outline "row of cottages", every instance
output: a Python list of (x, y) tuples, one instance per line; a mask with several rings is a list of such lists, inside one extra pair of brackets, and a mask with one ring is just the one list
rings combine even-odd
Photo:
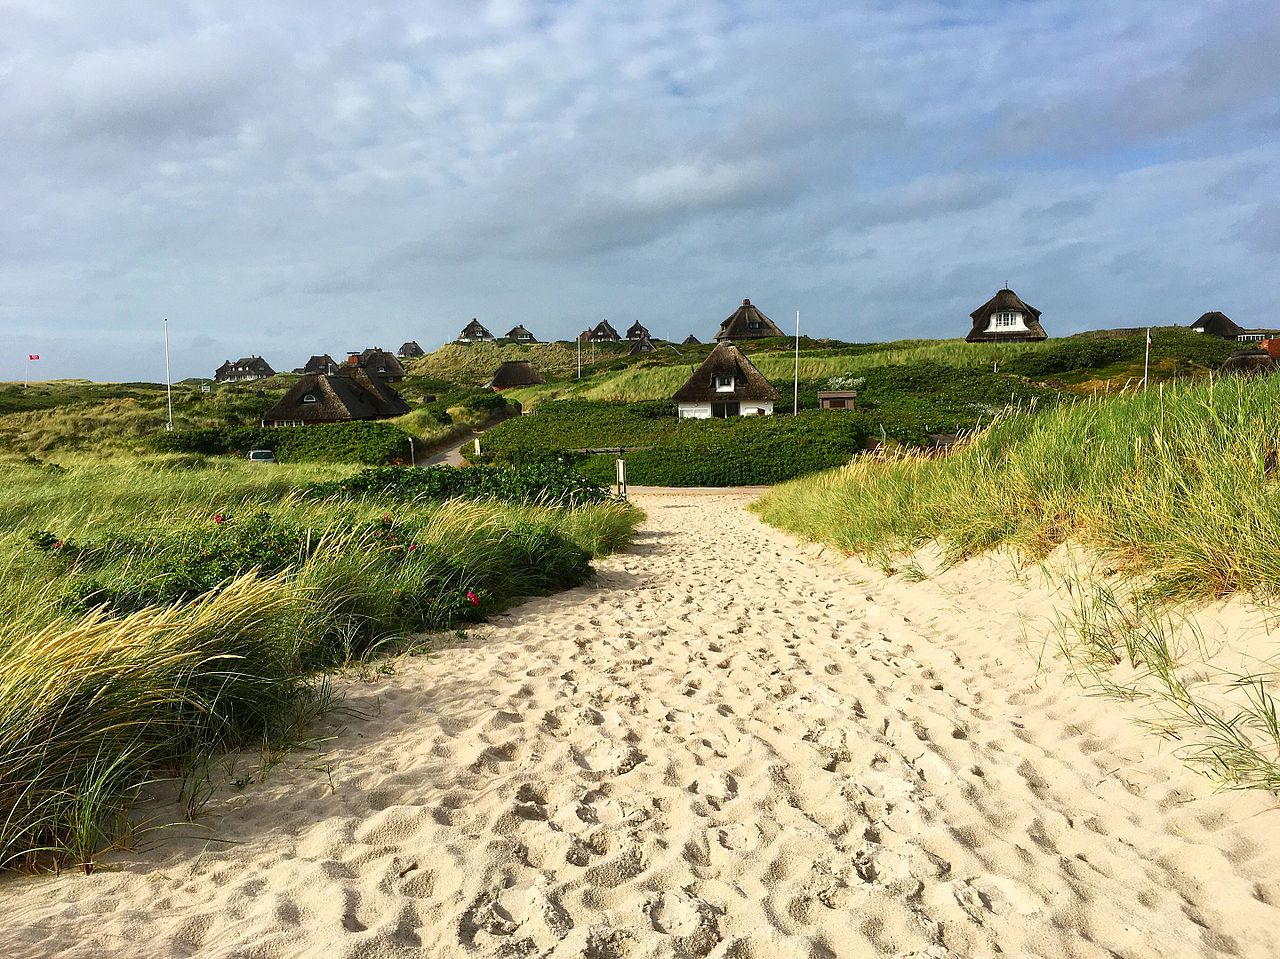
[(780, 394), (736, 345), (728, 340), (721, 340), (674, 396), (680, 418), (726, 418), (736, 416), (771, 415)]
[(339, 363), (328, 354), (314, 355), (301, 367), (294, 369), (294, 373), (306, 375), (311, 374), (330, 374), (347, 367), (361, 367), (371, 376), (378, 377), (388, 382), (398, 382), (406, 377), (406, 370), (397, 357), (379, 347), (375, 347), (358, 352), (349, 353), (346, 363)]
[(267, 378), (277, 375), (272, 367), (261, 357), (256, 355), (233, 361), (227, 360), (215, 370), (214, 377), (215, 382), (242, 382), (258, 380)]
[[(455, 341), (461, 343), (496, 342), (499, 338), (494, 336), (477, 318), (473, 318), (462, 330)], [(501, 338), (515, 343), (534, 343), (539, 342), (532, 332), (528, 330), (522, 325), (518, 325), (509, 331)]]

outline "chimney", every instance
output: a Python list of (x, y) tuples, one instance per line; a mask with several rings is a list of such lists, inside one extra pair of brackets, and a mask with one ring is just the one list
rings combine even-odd
[(751, 306), (750, 301), (748, 298), (744, 298), (742, 302), (743, 307), (744, 306)]

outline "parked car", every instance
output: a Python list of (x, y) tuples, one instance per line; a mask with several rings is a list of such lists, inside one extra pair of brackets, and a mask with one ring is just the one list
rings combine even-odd
[(262, 463), (276, 463), (276, 458), (273, 450), (250, 450), (247, 456), (248, 461)]

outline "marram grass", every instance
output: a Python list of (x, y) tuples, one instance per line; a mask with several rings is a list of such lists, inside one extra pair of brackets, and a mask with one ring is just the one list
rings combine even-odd
[(1280, 377), (1179, 384), (1099, 401), (1083, 401), (1036, 415), (1014, 414), (1001, 419), (947, 458), (859, 459), (848, 466), (775, 487), (755, 507), (766, 522), (870, 558), (905, 553), (933, 539), (941, 543), (953, 561), (1002, 545), (1013, 545), (1037, 557), (1069, 539), (1101, 549), (1147, 575), (1172, 594), (1213, 595), (1242, 590), (1270, 596), (1280, 590), (1280, 472), (1275, 411), (1280, 405)]

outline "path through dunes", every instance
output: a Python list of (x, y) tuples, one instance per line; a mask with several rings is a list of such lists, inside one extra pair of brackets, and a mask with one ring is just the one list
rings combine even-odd
[(1280, 817), (1269, 794), (1216, 794), (1128, 720), (1122, 703), (1086, 698), (1056, 672), (1040, 677), (1021, 640), (1014, 583), (949, 592), (937, 583), (904, 584), (818, 557), (745, 513), (743, 495), (675, 493), (639, 497), (649, 515), (634, 551), (603, 561), (592, 585), (527, 604), (432, 659), (406, 660), (393, 675), (343, 684), (348, 703), (366, 715), (330, 720), (337, 737), (321, 753), (294, 753), (257, 784), (220, 790), (201, 821), (231, 845), (162, 835), (148, 852), (112, 857), (112, 872), (0, 882), (0, 955), (574, 957), (1089, 957), (1280, 956)]

